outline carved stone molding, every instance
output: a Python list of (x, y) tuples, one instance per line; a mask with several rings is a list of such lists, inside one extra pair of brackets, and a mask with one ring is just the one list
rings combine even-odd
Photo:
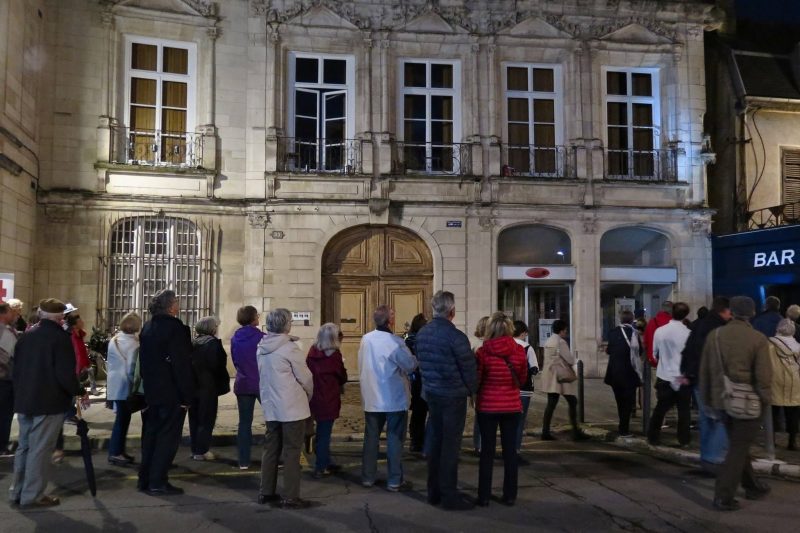
[[(185, 6), (176, 8), (176, 6), (167, 2), (164, 3), (164, 11), (175, 13), (190, 15), (197, 15), (208, 18), (216, 18), (218, 14), (218, 7), (217, 2), (210, 0), (179, 0)], [(157, 2), (148, 2), (141, 5), (135, 0), (103, 0), (103, 3), (111, 7), (132, 7), (136, 8), (141, 7), (145, 9), (151, 9), (157, 11), (161, 8)]]
[(53, 205), (49, 206), (45, 206), (45, 215), (50, 222), (59, 223), (65, 223), (71, 221), (74, 216), (75, 208), (72, 206)]
[(374, 215), (381, 215), (388, 209), (390, 204), (390, 200), (385, 198), (372, 198), (368, 200), (368, 205), (370, 213)]
[(266, 229), (267, 226), (271, 221), (270, 215), (267, 213), (248, 213), (248, 221), (251, 228), (256, 229)]
[(482, 231), (489, 231), (498, 225), (495, 217), (489, 216), (479, 216), (478, 221), (479, 226), (480, 226)]
[(588, 218), (583, 218), (582, 222), (584, 233), (589, 234), (596, 234), (598, 227), (597, 219), (593, 217)]
[(708, 218), (692, 218), (689, 223), (689, 227), (693, 234), (699, 234), (706, 235), (710, 234), (711, 230), (711, 220)]

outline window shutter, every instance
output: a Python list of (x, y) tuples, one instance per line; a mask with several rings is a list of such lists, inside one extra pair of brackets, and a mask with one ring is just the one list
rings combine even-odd
[(800, 150), (784, 150), (783, 155), (783, 203), (787, 204), (800, 202)]

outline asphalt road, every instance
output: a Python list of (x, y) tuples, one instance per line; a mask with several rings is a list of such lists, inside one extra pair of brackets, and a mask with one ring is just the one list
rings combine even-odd
[[(404, 464), (406, 479), (413, 481), (413, 491), (393, 494), (377, 486), (367, 490), (360, 485), (360, 443), (335, 443), (334, 460), (345, 467), (341, 475), (319, 481), (304, 473), (301, 494), (313, 502), (313, 508), (301, 511), (286, 511), (255, 503), (259, 481), (258, 470), (240, 471), (235, 467), (235, 447), (215, 449), (219, 457), (216, 462), (191, 462), (188, 448), (181, 447), (170, 480), (185, 489), (187, 494), (175, 497), (152, 497), (135, 491), (135, 470), (107, 466), (104, 452), (95, 453), (99, 490), (96, 500), (87, 493), (81, 457), (71, 453), (61, 465), (54, 467), (54, 493), (62, 498), (62, 504), (54, 509), (21, 511), (10, 508), (4, 500), (0, 505), (0, 532), (34, 531), (51, 532), (223, 532), (294, 531), (305, 533), (344, 531), (387, 532), (391, 531), (492, 532), (528, 531), (743, 531), (798, 531), (800, 484), (779, 480), (769, 480), (773, 490), (766, 500), (752, 503), (741, 498), (743, 509), (733, 513), (719, 513), (712, 509), (713, 480), (691, 470), (599, 442), (573, 444), (562, 435), (556, 443), (527, 439), (523, 456), (531, 463), (520, 468), (520, 490), (516, 507), (509, 508), (495, 501), (488, 507), (465, 512), (449, 512), (425, 503), (425, 463), (408, 454)], [(459, 478), (466, 492), (476, 495), (478, 459), (468, 453), (469, 442), (465, 439)], [(11, 460), (0, 462), (0, 486), (5, 490), (10, 482)], [(495, 496), (499, 496), (502, 479), (502, 463), (495, 462)]]

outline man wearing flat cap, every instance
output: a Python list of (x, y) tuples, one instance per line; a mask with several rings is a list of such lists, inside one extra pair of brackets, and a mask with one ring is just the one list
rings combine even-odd
[(52, 298), (43, 300), (39, 304), (39, 325), (20, 337), (15, 346), (15, 362), (13, 375), (14, 403), (19, 425), (19, 445), (15, 456), (13, 481), (8, 493), (10, 501), (23, 507), (50, 507), (60, 503), (58, 498), (44, 494), (48, 480), (47, 471), (64, 418), (64, 414), (71, 407), (73, 397), (84, 394), (75, 373), (75, 358), (69, 334), (62, 329), (61, 324), (66, 306), (63, 302)]
[(763, 498), (770, 490), (766, 484), (756, 478), (751, 464), (750, 449), (761, 424), (761, 419), (748, 420), (732, 418), (724, 412), (723, 394), (725, 390), (723, 374), (734, 383), (752, 384), (765, 409), (771, 404), (771, 385), (772, 373), (768, 339), (753, 328), (749, 321), (755, 314), (755, 303), (750, 297), (738, 296), (730, 299), (730, 307), (733, 320), (710, 333), (705, 343), (701, 359), (699, 385), (703, 403), (709, 414), (724, 420), (729, 438), (729, 450), (717, 476), (715, 490), (714, 507), (723, 511), (733, 511), (739, 509), (739, 503), (734, 497), (740, 483), (744, 486), (746, 499), (753, 500)]

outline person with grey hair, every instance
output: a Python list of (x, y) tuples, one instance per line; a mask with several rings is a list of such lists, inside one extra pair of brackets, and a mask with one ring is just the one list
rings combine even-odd
[(474, 501), (458, 491), (458, 462), (466, 415), (467, 399), (474, 396), (477, 391), (477, 362), (468, 338), (463, 332), (459, 331), (453, 323), (456, 311), (454, 294), (447, 291), (438, 291), (431, 300), (434, 318), (420, 330), (417, 336), (416, 348), (421, 368), (423, 395), (429, 406), (429, 440), (427, 492), (427, 501), (432, 505), (440, 505), (449, 510), (466, 510), (474, 507)]
[(730, 299), (730, 307), (733, 319), (725, 325), (716, 329), (710, 333), (704, 346), (700, 364), (699, 384), (702, 401), (710, 415), (725, 420), (729, 441), (729, 450), (717, 474), (713, 506), (718, 510), (727, 511), (739, 510), (740, 505), (734, 497), (739, 484), (743, 484), (747, 500), (762, 499), (770, 490), (768, 486), (756, 478), (751, 464), (750, 447), (759, 432), (761, 419), (740, 419), (730, 416), (724, 409), (724, 398), (726, 387), (723, 376), (735, 383), (751, 383), (765, 408), (771, 404), (772, 372), (768, 339), (750, 325), (749, 321), (755, 314), (755, 303), (750, 297), (737, 296)]
[(410, 388), (408, 375), (416, 369), (417, 361), (401, 338), (393, 333), (395, 310), (381, 304), (372, 314), (376, 329), (363, 336), (358, 353), (362, 402), (365, 414), (365, 428), (362, 465), (362, 486), (372, 487), (376, 481), (380, 433), (386, 425), (388, 479), (387, 486), (388, 491), (396, 492), (410, 488), (410, 484), (404, 480), (401, 460), (410, 400)]
[(9, 305), (12, 315), (12, 325), (17, 331), (21, 333), (25, 331), (28, 325), (22, 315), (23, 314), (24, 304), (20, 299), (14, 298), (10, 298), (5, 302)]
[(751, 320), (751, 324), (753, 328), (768, 337), (773, 337), (776, 333), (777, 324), (784, 318), (780, 313), (781, 303), (780, 299), (774, 296), (768, 296), (765, 300), (764, 310)]
[(218, 409), (218, 397), (230, 392), (230, 377), (227, 370), (227, 354), (217, 334), (219, 322), (215, 316), (207, 316), (200, 319), (195, 325), (196, 336), (193, 343), (191, 356), (195, 382), (195, 395), (189, 410), (189, 422), (192, 459), (202, 461), (216, 459), (215, 455), (209, 450)]
[(785, 428), (788, 435), (788, 441), (787, 450), (797, 450), (796, 440), (800, 418), (800, 361), (800, 344), (794, 338), (796, 327), (793, 320), (787, 318), (780, 321), (776, 329), (776, 335), (770, 338), (770, 351), (772, 367), (772, 410), (773, 420), (778, 421), (783, 413), (785, 424)]
[(794, 338), (800, 343), (800, 305), (792, 304), (787, 308), (786, 313), (786, 318), (791, 320), (795, 325), (795, 331)]
[(132, 413), (127, 401), (132, 391), (136, 364), (139, 356), (139, 341), (138, 334), (142, 327), (142, 319), (136, 312), (129, 312), (120, 320), (119, 330), (109, 342), (107, 360), (107, 382), (106, 397), (108, 402), (112, 405), (115, 412), (115, 419), (108, 448), (108, 460), (110, 464), (117, 466), (128, 466), (134, 462), (134, 458), (126, 453), (126, 440)]
[[(277, 502), (280, 507), (287, 509), (296, 509), (308, 507), (308, 502), (300, 498), (301, 452), (311, 414), (309, 405), (313, 392), (313, 376), (307, 365), (305, 355), (297, 344), (297, 338), (289, 335), (291, 328), (291, 311), (279, 307), (269, 312), (266, 322), (268, 332), (260, 341), (257, 350), (259, 377), (260, 397), (266, 423), (266, 432), (262, 463), (259, 503)], [(277, 494), (278, 459), (282, 456), (284, 463), (283, 498)]]
[(348, 378), (340, 348), (340, 329), (336, 324), (326, 323), (321, 326), (314, 344), (309, 350), (306, 361), (314, 380), (313, 388), (314, 392), (310, 402), (310, 411), (316, 423), (315, 450), (316, 460), (314, 478), (326, 477), (339, 470), (338, 466), (332, 463), (330, 457), (330, 441), (334, 422), (340, 415), (342, 389)]
[(52, 298), (41, 301), (39, 305), (40, 322), (37, 327), (20, 337), (15, 346), (15, 362), (13, 376), (14, 398), (19, 427), (18, 447), (15, 456), (13, 480), (9, 492), (9, 499), (12, 504), (28, 507), (51, 507), (61, 503), (57, 497), (44, 495), (47, 483), (49, 462), (60, 430), (63, 426), (64, 414), (71, 406), (74, 396), (84, 394), (75, 372), (75, 358), (70, 337), (60, 326), (66, 306), (63, 302)]
[(194, 384), (191, 359), (192, 344), (190, 331), (177, 316), (179, 312), (179, 302), (175, 292), (171, 290), (161, 290), (155, 294), (149, 305), (150, 319), (144, 326), (140, 335), (140, 368), (147, 407), (143, 414), (141, 458), (138, 483), (139, 490), (154, 496), (181, 495), (184, 491), (168, 482), (168, 470), (178, 450), (186, 413), (194, 397)]

